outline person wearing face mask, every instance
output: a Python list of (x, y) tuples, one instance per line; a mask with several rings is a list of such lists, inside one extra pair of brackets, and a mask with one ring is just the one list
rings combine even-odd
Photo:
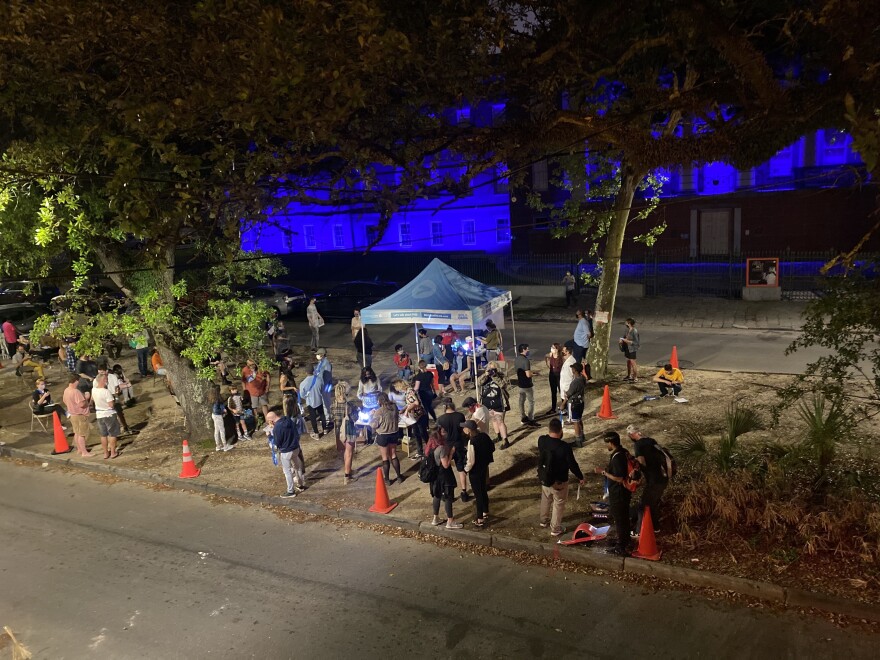
[(46, 382), (43, 378), (36, 381), (36, 388), (32, 395), (32, 402), (33, 412), (38, 415), (44, 415), (58, 411), (62, 416), (67, 414), (61, 406), (53, 402), (51, 395), (46, 386)]
[(409, 380), (412, 376), (412, 364), (410, 356), (406, 352), (402, 344), (397, 344), (395, 347), (395, 351), (394, 362), (397, 369), (397, 378)]
[(505, 412), (510, 409), (507, 379), (499, 371), (497, 363), (493, 361), (488, 363), (486, 372), (480, 379), (479, 383), (481, 400), (489, 411), (489, 419), (496, 433), (496, 441), (502, 441), (501, 449), (508, 449), (511, 445), (508, 439), (508, 432), (505, 422)]
[(537, 372), (532, 371), (531, 363), (529, 357), (530, 352), (528, 344), (523, 343), (518, 346), (518, 353), (515, 361), (515, 365), (519, 390), (519, 408), (521, 415), (521, 421), (524, 426), (528, 426), (535, 427), (539, 426), (534, 417), (534, 394), (533, 377)]

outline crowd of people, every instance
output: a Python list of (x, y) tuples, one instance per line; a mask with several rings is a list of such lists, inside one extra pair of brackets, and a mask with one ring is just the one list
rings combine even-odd
[[(332, 360), (318, 344), (323, 321), (312, 299), (307, 310), (313, 360), (302, 367), (305, 375), (299, 380), (293, 372), (297, 368), (283, 322), (276, 318), (267, 325), (267, 340), (278, 363), (279, 407), (269, 408), (273, 377), (252, 358), (235, 370), (220, 353), (210, 362), (217, 374), (209, 398), (216, 451), (230, 451), (262, 430), (287, 481), (283, 497), (294, 497), (306, 487), (304, 455), (301, 442), (308, 432), (314, 440), (332, 431), (343, 463), (343, 484), (354, 482), (353, 460), (358, 444), (378, 446), (383, 477), (388, 487), (405, 479), (398, 450), (405, 439), (411, 460), (421, 462), (419, 476), (428, 483), (433, 505), (432, 523), (454, 529), (461, 527), (453, 515), (453, 503), (475, 501), (474, 526), (483, 527), (490, 523), (489, 474), (496, 447), (503, 450), (510, 448), (511, 383), (507, 366), (512, 362), (518, 394), (517, 400), (520, 428), (530, 432), (540, 427), (535, 411), (535, 390), (541, 376), (528, 343), (517, 344), (514, 357), (504, 355), (503, 335), (491, 319), (475, 336), (460, 337), (451, 325), (430, 337), (428, 328), (419, 329), (416, 359), (397, 343), (387, 368), (394, 375), (384, 387), (372, 366), (373, 345), (356, 309), (351, 322), (352, 341), (362, 370), (356, 384), (334, 378)], [(595, 332), (589, 310), (577, 310), (571, 339), (550, 345), (543, 359), (550, 398), (546, 431), (538, 440), (540, 495), (539, 524), (555, 537), (565, 532), (562, 526), (571, 474), (583, 485), (584, 476), (572, 451), (585, 445), (583, 417), (591, 374), (587, 353)], [(90, 415), (94, 414), (105, 459), (119, 456), (118, 437), (131, 432), (123, 410), (135, 401), (133, 389), (120, 364), (76, 355), (73, 341), (62, 342), (57, 358), (69, 377), (61, 403), (54, 401), (45, 380), (45, 363), (31, 359), (26, 338), (13, 337), (4, 323), (4, 336), (19, 374), (30, 369), (37, 378), (31, 401), (35, 415), (58, 412), (72, 424), (75, 449), (84, 457), (93, 455), (87, 448)], [(617, 530), (616, 552), (626, 552), (632, 529), (640, 529), (643, 506), (651, 506), (655, 527), (660, 524), (659, 505), (665, 486), (654, 441), (630, 426), (634, 459), (643, 466), (644, 484), (638, 506), (631, 506), (631, 462), (618, 434), (610, 431), (603, 436), (610, 454), (607, 468), (597, 470), (605, 479), (608, 510)], [(170, 393), (174, 391), (158, 350), (150, 347), (147, 333), (131, 337), (140, 375), (164, 376)], [(626, 381), (637, 382), (640, 341), (635, 320), (629, 318), (619, 342), (627, 364)], [(684, 385), (681, 371), (667, 363), (653, 378), (662, 396), (679, 396)], [(566, 422), (573, 431), (573, 441), (562, 440)], [(457, 405), (453, 395), (468, 395)]]

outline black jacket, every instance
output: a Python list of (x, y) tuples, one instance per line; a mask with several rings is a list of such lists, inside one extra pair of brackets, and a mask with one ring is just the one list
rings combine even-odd
[(569, 480), (569, 471), (573, 472), (579, 480), (583, 480), (583, 474), (575, 459), (571, 445), (558, 438), (545, 435), (538, 438), (539, 460), (539, 475), (543, 486), (551, 486), (556, 483), (563, 483)]

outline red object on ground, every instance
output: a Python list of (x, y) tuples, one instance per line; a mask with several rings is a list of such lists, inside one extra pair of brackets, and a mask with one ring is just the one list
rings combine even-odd
[(597, 417), (604, 419), (613, 419), (617, 417), (613, 412), (610, 399), (609, 387), (607, 384), (604, 388), (603, 396), (600, 409), (597, 415)]
[(433, 383), (434, 391), (437, 392), (439, 391), (439, 374), (436, 365), (431, 364), (426, 367), (427, 371), (431, 372), (433, 376)]
[(187, 440), (183, 440), (183, 457), (182, 468), (179, 477), (182, 478), (192, 478), (200, 476), (200, 470), (195, 466)]
[(679, 363), (677, 350), (677, 346), (673, 346), (670, 361), (671, 366), (675, 369), (679, 369)]
[(658, 550), (655, 537), (653, 524), (649, 507), (646, 505), (644, 513), (640, 532), (638, 548), (632, 554), (633, 557), (647, 560), (656, 561), (660, 559), (662, 552)]
[(61, 423), (58, 411), (56, 410), (53, 415), (54, 450), (52, 452), (53, 455), (68, 453), (72, 450), (67, 441), (66, 436)]
[(560, 541), (557, 542), (558, 545), (573, 545), (590, 542), (606, 538), (607, 533), (601, 533), (598, 529), (587, 523), (581, 523), (575, 530), (570, 540)]
[(386, 514), (393, 510), (399, 504), (395, 502), (390, 502), (383, 476), (382, 468), (378, 467), (376, 471), (377, 476), (376, 479), (375, 495), (374, 504), (368, 509), (371, 512)]

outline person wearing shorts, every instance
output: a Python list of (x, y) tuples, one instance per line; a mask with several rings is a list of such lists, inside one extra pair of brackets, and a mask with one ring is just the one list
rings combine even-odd
[(89, 433), (89, 421), (90, 407), (88, 401), (77, 386), (80, 379), (78, 374), (70, 374), (69, 383), (63, 394), (63, 402), (69, 414), (74, 434), (74, 443), (79, 455), (87, 458), (94, 455), (85, 448)]
[(403, 478), (401, 472), (399, 459), (397, 457), (396, 450), (399, 443), (399, 414), (396, 404), (383, 392), (378, 395), (378, 407), (371, 413), (370, 425), (376, 434), (376, 443), (379, 448), (382, 459), (382, 467), (386, 484), (390, 485), (390, 468), (393, 464), (397, 477), (397, 483), (403, 483)]
[(640, 340), (638, 331), (635, 326), (637, 322), (632, 318), (627, 318), (625, 322), (626, 328), (624, 336), (619, 339), (619, 343), (624, 353), (626, 359), (627, 375), (624, 380), (635, 383), (638, 382), (637, 352), (640, 347)]
[(117, 444), (117, 439), (120, 434), (120, 424), (115, 408), (115, 398), (107, 387), (108, 379), (106, 373), (100, 373), (95, 380), (92, 390), (91, 399), (95, 406), (96, 419), (102, 447), (105, 459), (118, 457)]

